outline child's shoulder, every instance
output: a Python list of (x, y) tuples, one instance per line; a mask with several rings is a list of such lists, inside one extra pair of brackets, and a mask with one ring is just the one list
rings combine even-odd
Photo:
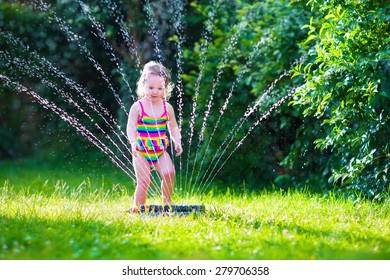
[(168, 111), (169, 110), (173, 110), (173, 107), (169, 102), (165, 101), (165, 104), (167, 105), (165, 105)]
[(131, 105), (131, 108), (140, 108), (140, 104), (139, 100), (135, 102)]
[(166, 101), (164, 101), (167, 107), (172, 107), (172, 106), (169, 102), (165, 100)]
[(139, 113), (141, 110), (141, 105), (139, 101), (134, 102), (131, 106), (130, 111), (132, 112), (136, 111), (135, 112)]

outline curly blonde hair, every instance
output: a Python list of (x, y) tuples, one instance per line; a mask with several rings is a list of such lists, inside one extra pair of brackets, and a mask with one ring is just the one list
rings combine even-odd
[(164, 79), (164, 99), (167, 100), (170, 98), (173, 87), (172, 83), (171, 82), (171, 76), (169, 70), (164, 66), (160, 63), (154, 61), (150, 61), (144, 65), (144, 67), (140, 77), (137, 83), (137, 95), (139, 99), (140, 99), (145, 96), (144, 85), (145, 82), (149, 74), (160, 76)]

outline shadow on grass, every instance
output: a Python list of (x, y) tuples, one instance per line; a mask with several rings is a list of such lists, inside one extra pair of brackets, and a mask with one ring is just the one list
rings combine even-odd
[[(265, 231), (272, 232), (272, 239), (264, 240), (260, 241), (262, 247), (271, 253), (266, 256), (267, 259), (314, 259), (337, 260), (386, 260), (390, 259), (390, 238), (384, 238), (361, 233), (357, 233), (346, 228), (324, 229), (320, 229), (310, 225), (304, 226), (289, 222), (277, 221), (266, 219), (254, 219), (250, 221), (244, 216), (239, 214), (225, 215), (218, 211), (210, 211), (209, 216), (213, 219), (222, 219), (242, 226), (242, 228), (251, 228), (259, 232)], [(278, 257), (278, 252), (291, 252), (282, 255)], [(383, 229), (377, 229), (379, 233)], [(274, 247), (274, 251), (269, 249)]]
[(67, 220), (46, 220), (33, 217), (12, 218), (1, 216), (2, 232), (0, 242), (3, 249), (0, 254), (0, 259), (26, 259), (30, 260), (43, 259), (71, 260), (78, 259), (90, 259), (94, 260), (101, 259), (152, 259), (159, 256), (159, 251), (145, 243), (135, 238), (122, 238), (128, 236), (132, 236), (129, 233), (137, 234), (142, 232), (139, 228), (130, 226), (119, 228), (100, 221), (71, 219)]
[[(380, 251), (376, 252), (363, 249), (355, 248), (356, 243), (375, 244), (380, 247), (384, 247), (388, 240), (372, 237), (362, 238), (353, 236), (347, 231), (318, 230), (310, 229), (295, 225), (267, 222), (259, 223), (256, 230), (261, 231), (263, 227), (267, 227), (274, 231), (274, 238), (263, 240), (250, 239), (246, 245), (238, 246), (239, 241), (251, 237), (244, 234), (230, 238), (222, 239), (217, 242), (201, 237), (191, 230), (191, 225), (197, 222), (201, 223), (203, 218), (183, 218), (182, 224), (188, 221), (190, 225), (170, 230), (160, 228), (146, 219), (124, 217), (121, 222), (105, 223), (101, 221), (73, 219), (65, 220), (47, 220), (34, 217), (23, 216), (16, 218), (1, 216), (1, 225), (2, 231), (0, 239), (1, 252), (0, 259), (31, 260), (43, 259), (70, 260), (124, 260), (142, 260), (151, 259), (155, 260), (192, 259), (320, 259), (390, 259), (390, 251), (387, 244), (387, 251)], [(337, 241), (338, 239), (353, 238), (350, 248), (340, 248)], [(304, 239), (305, 235), (319, 240), (316, 244), (305, 244)], [(300, 236), (299, 242), (293, 239), (289, 240), (289, 233)], [(203, 226), (204, 230), (213, 229), (213, 224)], [(169, 223), (171, 218), (167, 218), (162, 222)], [(177, 236), (171, 233), (177, 231)]]

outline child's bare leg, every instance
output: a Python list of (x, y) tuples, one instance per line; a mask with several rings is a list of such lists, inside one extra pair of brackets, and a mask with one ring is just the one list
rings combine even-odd
[(151, 174), (150, 166), (146, 159), (141, 156), (142, 155), (138, 155), (133, 158), (133, 162), (135, 170), (136, 175), (137, 185), (134, 195), (134, 202), (136, 206), (147, 203), (146, 202), (148, 189), (150, 184), (150, 172)]
[(174, 166), (170, 157), (168, 153), (166, 152), (162, 155), (161, 155), (156, 164), (156, 169), (159, 173), (162, 179), (162, 186), (161, 184), (162, 193), (163, 205), (173, 205), (172, 196), (173, 192), (175, 175), (175, 171)]

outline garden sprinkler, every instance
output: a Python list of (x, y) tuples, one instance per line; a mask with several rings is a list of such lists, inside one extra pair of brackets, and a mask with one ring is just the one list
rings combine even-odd
[(135, 213), (152, 215), (183, 215), (196, 214), (200, 214), (205, 212), (205, 206), (203, 205), (140, 205), (139, 207), (135, 207), (129, 210), (130, 213)]

